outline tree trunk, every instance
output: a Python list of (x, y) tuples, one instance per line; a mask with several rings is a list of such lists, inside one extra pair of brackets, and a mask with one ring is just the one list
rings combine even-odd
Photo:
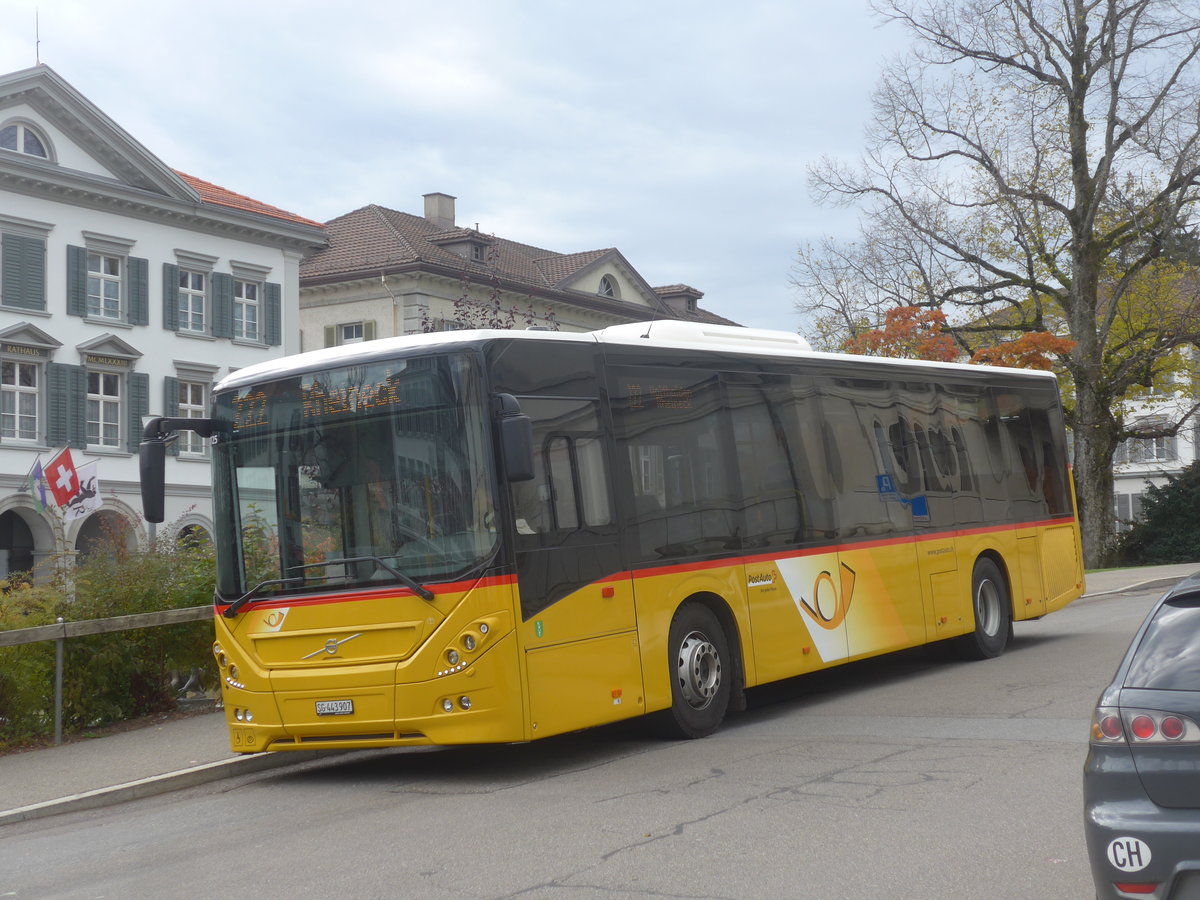
[(1112, 462), (1117, 443), (1118, 427), (1104, 398), (1098, 396), (1090, 384), (1077, 384), (1074, 435), (1074, 465), (1073, 470), (1080, 516), (1085, 568), (1098, 568), (1113, 564), (1115, 548), (1114, 516), (1112, 512), (1114, 480)]

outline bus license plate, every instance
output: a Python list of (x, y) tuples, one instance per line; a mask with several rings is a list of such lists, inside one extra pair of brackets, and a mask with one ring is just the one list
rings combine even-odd
[(349, 699), (333, 700), (316, 701), (316, 714), (319, 716), (327, 716), (350, 715), (354, 713), (353, 701)]

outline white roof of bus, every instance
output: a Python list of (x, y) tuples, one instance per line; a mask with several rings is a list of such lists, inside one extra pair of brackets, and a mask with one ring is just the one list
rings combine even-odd
[(242, 383), (276, 379), (321, 367), (354, 365), (360, 359), (388, 353), (489, 339), (501, 339), (634, 345), (764, 356), (855, 361), (866, 367), (922, 366), (947, 371), (958, 369), (975, 373), (989, 370), (1010, 375), (1015, 372), (1052, 378), (1054, 373), (974, 365), (818, 352), (800, 335), (790, 332), (716, 325), (674, 320), (657, 320), (652, 322), (626, 323), (591, 332), (561, 332), (545, 330), (487, 330), (453, 331), (393, 337), (311, 351), (259, 363), (239, 370), (222, 379), (215, 389), (228, 389)]

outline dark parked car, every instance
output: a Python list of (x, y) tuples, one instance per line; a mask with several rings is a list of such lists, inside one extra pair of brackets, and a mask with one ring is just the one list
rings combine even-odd
[(1092, 873), (1098, 898), (1138, 898), (1144, 900), (1200, 900), (1200, 725), (1200, 576), (1192, 576), (1176, 586), (1155, 604), (1140, 627), (1109, 686), (1101, 694), (1092, 721), (1090, 745), (1084, 773), (1085, 829)]

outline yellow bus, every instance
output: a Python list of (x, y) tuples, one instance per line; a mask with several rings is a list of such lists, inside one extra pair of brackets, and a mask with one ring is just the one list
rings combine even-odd
[(165, 451), (178, 429), (189, 428), (211, 438), (217, 571), (214, 647), (233, 750), (245, 751), (525, 741), (649, 714), (667, 731), (687, 738), (708, 735), (745, 703), (746, 688), (895, 650), (947, 640), (969, 657), (995, 657), (1009, 644), (1014, 620), (1041, 618), (1084, 592), (1080, 541), (1057, 382), (1049, 373), (815, 353), (795, 334), (657, 320), (588, 333), (465, 331), (380, 340), (307, 353), (239, 370), (214, 387), (211, 419), (153, 419), (141, 444), (146, 519), (162, 521)]

